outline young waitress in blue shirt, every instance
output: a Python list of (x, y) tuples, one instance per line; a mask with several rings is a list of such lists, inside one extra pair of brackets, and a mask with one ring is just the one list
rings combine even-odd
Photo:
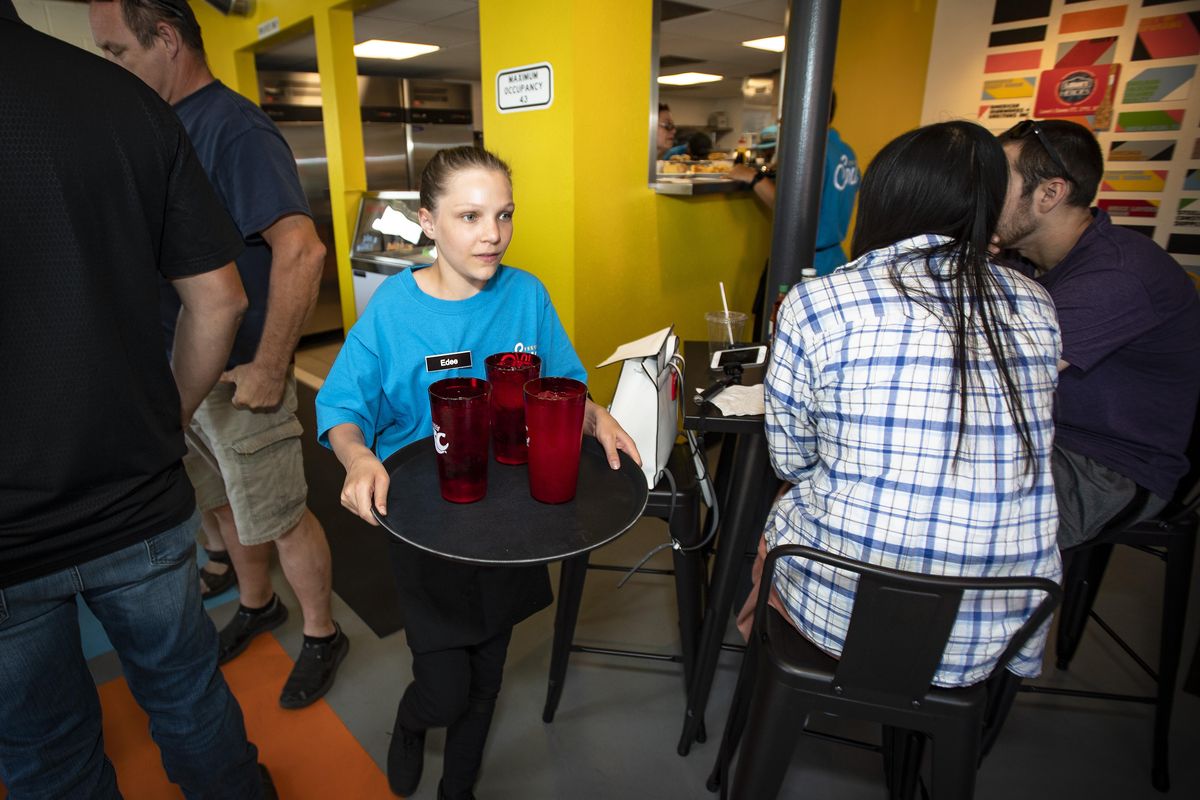
[[(477, 148), (461, 147), (438, 152), (422, 173), (419, 218), (423, 230), (437, 245), (436, 263), (397, 274), (382, 284), (345, 342), (317, 399), (318, 439), (333, 449), (347, 472), (340, 501), (369, 523), (376, 524), (371, 507), (385, 514), (389, 477), (381, 462), (403, 446), (433, 433), (427, 390), (435, 380), (457, 376), (484, 377), (484, 358), (495, 352), (527, 351), (542, 357), (542, 374), (587, 379), (542, 283), (530, 274), (500, 263), (513, 234), (513, 196), (509, 167), (492, 153)], [(388, 760), (389, 786), (403, 797), (416, 791), (422, 771), (425, 731), (432, 727), (447, 727), (443, 772), (438, 798), (471, 799), (514, 625), (552, 602), (546, 566), (497, 568), (468, 565), (438, 558), (392, 539), (392, 561), (406, 617), (407, 641), (413, 655), (413, 678), (399, 704)], [(583, 432), (597, 437), (614, 469), (619, 466), (618, 449), (641, 461), (631, 438), (604, 408), (588, 400)], [(470, 354), (467, 368), (430, 371), (427, 355)]]

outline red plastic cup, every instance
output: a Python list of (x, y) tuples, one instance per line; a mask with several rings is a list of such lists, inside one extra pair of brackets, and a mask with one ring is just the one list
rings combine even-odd
[(526, 427), (528, 435), (529, 473), (530, 492), (534, 499), (546, 503), (554, 504), (570, 501), (576, 494), (583, 422), (587, 388), (585, 384), (569, 378), (549, 377), (530, 381), (524, 385)]
[(429, 388), (429, 392), (441, 496), (449, 502), (466, 503), (478, 501), (485, 496), (487, 487), (488, 450), (490, 435), (490, 416), (489, 397), (491, 388), (487, 381), (474, 378), (451, 378), (435, 382)]
[(497, 462), (514, 465), (528, 462), (528, 451), (525, 424), (525, 405), (523, 390), (524, 384), (540, 376), (541, 359), (537, 355), (523, 352), (504, 352), (488, 356), (485, 361), (487, 379), (492, 386), (491, 398), (493, 454)]

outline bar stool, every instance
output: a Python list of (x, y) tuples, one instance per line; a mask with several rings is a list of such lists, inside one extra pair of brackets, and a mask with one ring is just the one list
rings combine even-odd
[[(745, 728), (748, 736), (728, 791), (731, 797), (758, 800), (774, 799), (782, 784), (796, 743), (810, 713), (824, 713), (883, 724), (885, 745), (879, 747), (843, 740), (883, 752), (891, 797), (907, 797), (914, 787), (925, 736), (933, 738), (932, 787), (935, 800), (968, 800), (973, 795), (977, 765), (985, 747), (985, 726), (1019, 679), (1004, 672), (1009, 661), (1049, 617), (1061, 596), (1061, 588), (1049, 579), (934, 576), (884, 568), (794, 544), (773, 548), (765, 560), (750, 643), (739, 676), (719, 753), (707, 787), (725, 796), (729, 763)], [(1045, 595), (1032, 614), (1012, 637), (987, 682), (956, 689), (931, 688), (931, 681), (942, 658), (964, 591), (1038, 591)], [(782, 556), (804, 558), (858, 574), (854, 605), (842, 655), (838, 660), (823, 653), (768, 604), (776, 560)], [(986, 733), (994, 739), (995, 724)]]
[[(674, 576), (682, 653), (674, 655), (624, 649), (592, 647), (574, 644), (575, 629), (588, 569), (627, 572), (627, 567), (591, 564), (587, 553), (564, 561), (561, 566), (552, 651), (543, 721), (552, 722), (562, 695), (570, 652), (577, 652), (682, 663), (685, 687), (690, 686), (701, 621), (703, 592), (706, 573), (704, 558), (700, 552), (672, 548), (673, 571), (639, 567), (637, 571), (643, 573)], [(682, 476), (673, 489), (664, 478), (650, 491), (644, 514), (669, 521), (669, 536), (686, 548), (697, 544), (701, 539), (700, 508), (701, 492), (686, 447), (677, 445), (673, 450), (668, 466), (674, 476)]]
[[(1169, 504), (1158, 514), (1147, 520), (1130, 523), (1148, 496), (1144, 489), (1096, 538), (1063, 552), (1065, 566), (1063, 603), (1056, 640), (1057, 667), (1068, 669), (1090, 618), (1156, 683), (1154, 695), (1133, 695), (1026, 685), (1020, 691), (1114, 701), (1154, 704), (1152, 785), (1161, 792), (1169, 791), (1169, 736), (1175, 690), (1183, 647), (1184, 625), (1192, 579), (1193, 563), (1200, 520), (1200, 418), (1198, 414), (1187, 452), (1190, 467)], [(1158, 669), (1154, 669), (1092, 608), (1113, 549), (1118, 543), (1162, 560), (1165, 571), (1163, 586)]]

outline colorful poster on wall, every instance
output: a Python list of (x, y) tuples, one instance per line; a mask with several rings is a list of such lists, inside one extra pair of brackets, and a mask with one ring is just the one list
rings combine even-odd
[(1052, 0), (996, 0), (992, 20), (993, 24), (998, 24), (1045, 17), (1049, 15)]
[(1005, 130), (1023, 119), (1029, 118), (1032, 114), (1032, 102), (1026, 101), (1010, 102), (979, 106), (978, 120), (983, 126), (991, 130)]
[(1169, 237), (1167, 249), (1169, 253), (1184, 255), (1200, 255), (1200, 234), (1173, 234)]
[(1121, 65), (1109, 64), (1048, 70), (1041, 73), (1035, 107), (1035, 116), (1039, 118), (1083, 118), (1083, 123), (1095, 130), (1106, 130), (1111, 123), (1113, 94)]
[(1200, 228), (1200, 201), (1196, 198), (1184, 198), (1180, 200), (1174, 224), (1177, 227)]
[(1144, 199), (1124, 199), (1102, 198), (1097, 201), (1097, 205), (1113, 217), (1131, 217), (1152, 218), (1157, 216), (1160, 201)]
[(1042, 53), (1041, 49), (991, 54), (986, 57), (984, 72), (989, 73), (1035, 70), (1040, 68)]
[(1192, 169), (1187, 171), (1182, 188), (1186, 191), (1200, 191), (1200, 170)]
[(1129, 141), (1115, 140), (1111, 143), (1108, 158), (1110, 162), (1152, 161), (1170, 161), (1174, 153), (1176, 143), (1172, 140), (1139, 140)]
[(988, 101), (1033, 97), (1036, 80), (1036, 76), (1027, 76), (1020, 78), (1016, 78), (989, 80), (984, 82), (981, 96), (981, 100)]
[(1120, 224), (1120, 227), (1140, 234), (1152, 239), (1155, 232), (1155, 226), (1151, 225)]
[(1100, 191), (1135, 192), (1162, 192), (1165, 185), (1167, 170), (1106, 170), (1103, 175)]
[(1055, 63), (1056, 68), (1083, 66), (1113, 63), (1116, 51), (1117, 37), (1113, 36), (1059, 43)]
[(1194, 56), (1200, 53), (1200, 12), (1143, 18), (1140, 22), (1132, 55), (1133, 61), (1167, 58)]
[(1187, 98), (1196, 72), (1196, 65), (1178, 65), (1180, 66), (1159, 67), (1144, 69), (1132, 76), (1126, 84), (1122, 101), (1127, 104), (1153, 102), (1177, 102)]
[(1184, 113), (1184, 109), (1171, 109), (1167, 110), (1133, 111), (1120, 112), (1117, 116), (1116, 132), (1146, 132), (1173, 131), (1180, 130)]
[(1122, 5), (1101, 8), (1074, 12), (1064, 13), (1060, 19), (1059, 34), (1066, 34), (1092, 30), (1121, 27), (1125, 24), (1126, 6)]
[(988, 47), (994, 47), (1041, 42), (1045, 39), (1047, 29), (1045, 25), (995, 31), (990, 34), (988, 42)]

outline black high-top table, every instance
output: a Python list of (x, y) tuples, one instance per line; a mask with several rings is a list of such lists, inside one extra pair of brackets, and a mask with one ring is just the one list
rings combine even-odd
[[(685, 370), (685, 408), (684, 427), (696, 431), (728, 434), (722, 448), (717, 474), (717, 492), (720, 512), (719, 531), (696, 658), (692, 671), (683, 729), (677, 750), (680, 755), (687, 755), (693, 742), (705, 741), (704, 716), (724, 636), (737, 595), (738, 584), (755, 552), (778, 481), (769, 463), (763, 415), (727, 417), (711, 403), (699, 406), (693, 400), (697, 389), (703, 389), (725, 376), (722, 372), (709, 369), (708, 342), (684, 342)], [(741, 381), (744, 386), (763, 383), (765, 368), (746, 369)]]

